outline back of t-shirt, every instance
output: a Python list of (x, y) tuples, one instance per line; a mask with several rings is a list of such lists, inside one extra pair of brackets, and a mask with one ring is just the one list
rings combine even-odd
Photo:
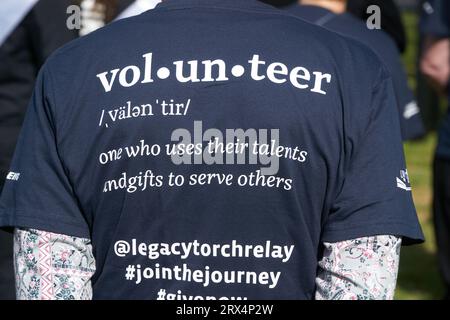
[(422, 238), (410, 192), (410, 187), (402, 150), (400, 132), (391, 80), (376, 56), (363, 46), (255, 1), (167, 0), (140, 16), (120, 21), (66, 46), (52, 57), (42, 71), (0, 205), (0, 225), (25, 226), (92, 239), (98, 269), (93, 280), (95, 298), (188, 299), (312, 299), (315, 287), (315, 278), (322, 241), (332, 242), (379, 234), (395, 234), (415, 242)]

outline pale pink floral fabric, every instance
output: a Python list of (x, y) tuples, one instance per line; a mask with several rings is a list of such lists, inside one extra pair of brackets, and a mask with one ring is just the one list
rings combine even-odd
[(380, 236), (368, 237), (334, 243), (325, 243), (325, 249), (323, 257), (319, 264), (319, 273), (316, 279), (316, 300), (393, 300), (397, 280), (401, 243), (401, 238), (387, 235)]
[(15, 229), (15, 245), (16, 295), (19, 300), (88, 300), (92, 298), (92, 292), (91, 279), (95, 271), (95, 260), (92, 253), (92, 247), (89, 240), (35, 230), (29, 230)]

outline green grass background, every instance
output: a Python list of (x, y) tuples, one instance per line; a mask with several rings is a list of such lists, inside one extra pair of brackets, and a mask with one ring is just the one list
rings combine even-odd
[[(408, 247), (403, 247), (401, 255), (400, 270), (396, 295), (396, 299), (411, 299), (422, 300), (442, 298), (444, 293), (437, 265), (435, 239), (432, 221), (431, 205), (432, 195), (432, 163), (436, 141), (436, 133), (430, 133), (426, 138), (420, 141), (405, 143), (405, 153), (413, 191), (413, 197), (426, 238), (425, 244)], [(418, 39), (418, 16), (413, 12), (404, 12), (403, 17), (409, 41), (407, 50), (403, 57), (408, 73), (410, 83), (412, 87), (416, 88), (416, 70)]]

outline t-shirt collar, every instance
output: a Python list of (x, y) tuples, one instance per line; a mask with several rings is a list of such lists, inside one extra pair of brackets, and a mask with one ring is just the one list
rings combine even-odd
[(202, 7), (206, 7), (233, 8), (250, 9), (272, 8), (272, 7), (257, 0), (165, 0), (158, 4), (156, 8), (179, 8)]

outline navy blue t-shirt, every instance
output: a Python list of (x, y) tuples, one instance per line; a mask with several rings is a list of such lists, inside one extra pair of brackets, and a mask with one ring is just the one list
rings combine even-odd
[(168, 0), (142, 15), (117, 22), (65, 46), (51, 57), (41, 71), (0, 204), (0, 225), (28, 227), (92, 239), (97, 268), (93, 281), (94, 299), (313, 299), (317, 266), (323, 242), (335, 242), (366, 236), (390, 234), (404, 237), (406, 242), (417, 242), (423, 239), (412, 199), (403, 153), (395, 96), (389, 75), (377, 57), (364, 46), (253, 0)]
[(314, 6), (293, 4), (285, 9), (292, 14), (314, 24), (322, 26), (330, 30), (359, 41), (366, 45), (376, 53), (383, 62), (388, 70), (391, 74), (399, 109), (399, 115), (403, 141), (420, 138), (425, 134), (425, 129), (420, 111), (412, 91), (409, 87), (406, 73), (400, 58), (400, 54), (394, 41), (382, 30), (371, 30), (360, 20), (347, 13), (341, 14), (336, 14), (324, 8), (318, 6)]
[[(438, 0), (430, 0), (432, 1), (427, 1), (423, 7), (420, 26), (422, 34), (438, 37), (450, 37), (450, 1)], [(442, 122), (439, 131), (438, 145), (436, 151), (436, 155), (441, 158), (450, 159), (450, 109), (448, 109), (447, 113)], [(448, 100), (450, 105), (450, 87), (449, 89)]]

